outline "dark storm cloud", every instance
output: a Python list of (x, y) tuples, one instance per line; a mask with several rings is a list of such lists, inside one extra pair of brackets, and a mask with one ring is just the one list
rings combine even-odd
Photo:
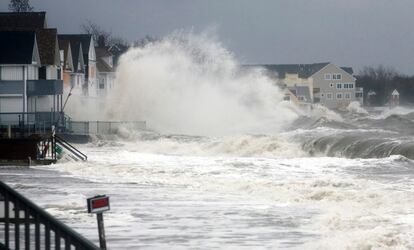
[[(30, 0), (36, 10), (47, 10), (49, 25), (57, 27), (61, 33), (78, 32), (80, 24), (89, 19), (114, 33), (131, 41), (148, 35), (161, 37), (178, 29), (192, 29), (197, 32), (216, 26), (218, 35), (228, 49), (232, 51), (244, 63), (305, 63), (327, 61), (359, 68), (365, 65), (383, 64), (393, 66), (403, 73), (414, 74), (414, 33), (411, 28), (414, 23), (414, 1), (408, 0), (293, 0), (163, 0)], [(8, 0), (1, 0), (0, 7), (3, 11), (7, 9)]]

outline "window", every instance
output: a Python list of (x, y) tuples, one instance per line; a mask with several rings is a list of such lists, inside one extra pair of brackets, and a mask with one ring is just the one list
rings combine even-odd
[(333, 88), (334, 87), (334, 83), (330, 83), (330, 87)]
[(353, 83), (349, 83), (349, 88), (352, 89), (354, 88), (354, 84)]
[(346, 90), (348, 88), (348, 84), (346, 83), (344, 83), (343, 86)]
[(333, 74), (332, 77), (333, 80), (341, 80), (341, 74)]
[(351, 94), (349, 93), (345, 93), (345, 99), (351, 99)]
[(331, 74), (325, 74), (325, 80), (331, 80)]
[(283, 99), (285, 101), (290, 101), (290, 96), (289, 95), (285, 95)]
[(336, 99), (342, 99), (342, 93), (336, 93)]
[(342, 88), (342, 84), (341, 83), (337, 83), (336, 86), (337, 89), (341, 89)]
[(303, 96), (298, 96), (298, 100), (301, 101), (305, 101), (305, 97)]
[(363, 97), (363, 93), (355, 93), (355, 97), (358, 98), (362, 98)]
[(327, 99), (332, 99), (332, 93), (327, 93), (326, 95)]

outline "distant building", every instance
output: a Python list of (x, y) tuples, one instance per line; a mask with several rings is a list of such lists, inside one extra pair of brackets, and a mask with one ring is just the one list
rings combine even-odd
[(76, 41), (65, 40), (59, 37), (59, 47), (61, 56), (63, 72), (64, 91), (66, 96), (73, 94), (79, 96), (86, 95), (85, 73), (85, 69), (83, 53), (82, 44)]
[[(96, 54), (94, 44), (94, 40), (92, 35), (86, 34), (64, 34), (58, 35), (59, 41), (69, 41), (71, 45), (72, 51), (72, 57), (76, 57), (77, 54), (82, 54), (84, 66), (85, 80), (83, 87), (83, 95), (91, 97), (97, 97), (98, 95), (97, 71), (96, 64)], [(78, 63), (77, 71), (80, 72), (81, 70)]]
[(399, 99), (400, 95), (398, 91), (395, 88), (391, 94), (390, 103), (389, 101), (390, 106), (394, 107), (399, 105)]
[(340, 108), (345, 108), (351, 101), (359, 101), (356, 94), (355, 79), (352, 68), (346, 67), (339, 67), (331, 63), (315, 63), (313, 64), (291, 64), (269, 65), (254, 65), (262, 67), (266, 68), (273, 75), (278, 85), (285, 86), (290, 89), (300, 89), (301, 93), (305, 93), (304, 89), (308, 89), (309, 94), (298, 96), (298, 99), (310, 103), (319, 103), (329, 108), (337, 109)]
[(96, 52), (97, 63), (98, 77), (98, 92), (99, 96), (103, 97), (107, 95), (109, 91), (114, 88), (115, 73), (113, 57), (112, 53), (109, 52), (108, 47), (102, 46), (104, 47), (97, 47), (95, 48)]

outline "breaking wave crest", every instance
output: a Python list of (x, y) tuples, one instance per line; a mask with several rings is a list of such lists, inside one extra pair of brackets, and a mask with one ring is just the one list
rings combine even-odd
[(303, 149), (313, 155), (324, 155), (336, 157), (359, 158), (381, 158), (388, 157), (392, 155), (401, 155), (414, 160), (414, 142), (409, 140), (385, 138), (366, 137), (356, 134), (358, 135), (343, 134), (345, 135), (330, 135), (324, 136), (308, 141), (303, 144)]
[(223, 48), (221, 44), (215, 40), (211, 34), (196, 34), (189, 32), (177, 32), (157, 42), (152, 43), (142, 48), (133, 48), (122, 56), (117, 72), (116, 89), (109, 97), (111, 102), (107, 111), (109, 117), (114, 119), (129, 120), (145, 120), (150, 127), (162, 133), (173, 133), (197, 135), (229, 135), (251, 133), (257, 134), (266, 133), (275, 133), (288, 125), (298, 116), (291, 104), (282, 101), (283, 94), (268, 76), (260, 69), (241, 68), (230, 52)]

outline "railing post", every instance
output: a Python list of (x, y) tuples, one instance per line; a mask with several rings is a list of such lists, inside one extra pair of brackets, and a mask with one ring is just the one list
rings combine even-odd
[(45, 222), (45, 248), (46, 250), (50, 250), (50, 226), (48, 222)]
[(30, 220), (29, 222), (30, 216), (29, 211), (27, 207), (24, 211), (25, 221), (25, 249), (28, 250), (30, 249)]
[(60, 249), (61, 245), (60, 247), (61, 243), (61, 239), (59, 230), (56, 227), (55, 230), (55, 250), (60, 250), (61, 248)]
[(37, 213), (35, 216), (35, 248), (36, 250), (40, 250), (40, 223), (39, 216)]
[(20, 239), (19, 216), (20, 211), (19, 210), (19, 205), (17, 200), (15, 200), (14, 203), (14, 212), (15, 228), (15, 249), (18, 250), (20, 249)]
[(5, 218), (5, 245), (7, 249), (10, 247), (9, 244), (9, 215), (9, 197), (7, 192), (5, 192), (4, 195), (4, 200)]

